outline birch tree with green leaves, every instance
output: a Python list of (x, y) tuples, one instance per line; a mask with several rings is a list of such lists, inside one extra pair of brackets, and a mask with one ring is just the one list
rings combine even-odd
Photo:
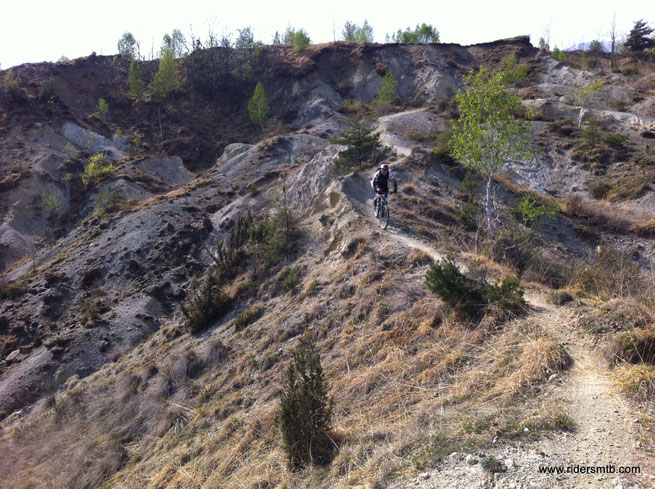
[(248, 106), (248, 112), (252, 123), (259, 125), (263, 131), (264, 124), (268, 118), (270, 112), (270, 108), (267, 101), (267, 97), (262, 83), (258, 81), (253, 96), (249, 101)]
[(453, 123), (453, 134), (450, 141), (453, 149), (453, 156), (458, 159), (466, 166), (478, 172), (484, 178), (486, 186), (485, 207), (489, 233), (493, 241), (497, 243), (497, 232), (493, 190), (494, 177), (509, 163), (527, 161), (532, 155), (528, 122), (518, 116), (522, 111), (521, 99), (503, 85), (503, 73), (492, 75), (486, 68), (476, 72), (471, 72), (463, 78), (468, 88), (465, 92), (460, 90), (456, 96), (460, 114), (459, 119)]

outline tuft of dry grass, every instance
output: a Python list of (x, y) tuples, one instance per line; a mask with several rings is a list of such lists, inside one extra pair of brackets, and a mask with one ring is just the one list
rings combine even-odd
[(536, 330), (524, 332), (519, 323), (505, 330), (499, 337), (491, 339), (489, 343), (480, 348), (475, 366), (461, 376), (449, 395), (456, 400), (482, 396), (486, 399), (499, 399), (507, 401), (532, 395), (554, 374), (564, 371), (572, 365), (572, 359), (564, 347)]
[(593, 333), (603, 333), (611, 331), (622, 331), (645, 327), (653, 322), (653, 317), (650, 311), (639, 301), (634, 298), (628, 297), (626, 298), (614, 299), (600, 305), (584, 315), (580, 321), (581, 325)]
[(655, 399), (655, 366), (641, 363), (635, 365), (623, 364), (616, 369), (616, 382), (620, 389), (628, 396), (641, 400), (648, 400)]
[(655, 219), (650, 219), (643, 222), (638, 222), (630, 225), (628, 229), (631, 233), (639, 236), (644, 237), (651, 238), (655, 236)]
[(617, 364), (623, 362), (634, 364), (643, 363), (655, 364), (655, 326), (651, 325), (649, 327), (639, 328), (618, 334), (609, 346), (607, 352), (607, 356), (612, 364)]

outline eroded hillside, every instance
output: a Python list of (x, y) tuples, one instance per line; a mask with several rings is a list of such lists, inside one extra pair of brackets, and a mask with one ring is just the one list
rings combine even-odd
[[(620, 487), (652, 485), (652, 428), (653, 358), (625, 346), (654, 338), (649, 273), (652, 259), (654, 152), (653, 76), (645, 64), (639, 77), (587, 72), (559, 63), (521, 38), (475, 46), (334, 44), (296, 53), (289, 47), (266, 47), (254, 62), (247, 53), (217, 51), (216, 64), (230, 56), (254, 72), (232, 70), (211, 89), (195, 87), (191, 59), (178, 60), (187, 75), (185, 91), (161, 105), (151, 100), (132, 101), (127, 95), (127, 66), (119, 59), (94, 56), (64, 64), (19, 66), (23, 94), (3, 93), (0, 251), (4, 296), (0, 305), (0, 398), (3, 487), (407, 487)], [(438, 141), (456, 112), (453, 97), (468, 69), (485, 66), (497, 69), (512, 54), (529, 74), (515, 89), (533, 112), (530, 131), (538, 149), (529, 172), (517, 165), (499, 179), (497, 192), (507, 229), (504, 252), (494, 257), (476, 203), (476, 178), (449, 158)], [(286, 467), (275, 417), (288, 355), (306, 328), (316, 337), (335, 402), (335, 458), (329, 466), (291, 472)], [(401, 190), (391, 198), (390, 228), (379, 230), (372, 214), (370, 180), (374, 167), (344, 173), (333, 161), (343, 147), (330, 142), (356, 107), (374, 118)], [(518, 275), (526, 292), (527, 311), (516, 316), (497, 308), (472, 322), (455, 313), (425, 287), (428, 264), (450, 254), (471, 279), (493, 284)], [(179, 306), (190, 305), (214, 263), (209, 254), (233, 235), (249, 214), (260, 239), (245, 242), (224, 291), (225, 307), (212, 323), (191, 334)], [(640, 465), (638, 476), (543, 476), (537, 466), (575, 464)], [(245, 107), (257, 80), (263, 81), (270, 98), (274, 121), (263, 132), (248, 121)], [(556, 210), (556, 219), (542, 218), (530, 233), (517, 208), (526, 195)], [(380, 106), (371, 103), (389, 69), (398, 81), (399, 105)], [(86, 163), (101, 152), (114, 171), (84, 185), (81, 179)], [(591, 103), (581, 108), (575, 95), (599, 78), (604, 82)], [(281, 245), (272, 229), (286, 210), (294, 216)], [(110, 103), (108, 116), (92, 115), (101, 96)], [(619, 369), (608, 369), (607, 349), (623, 361)], [(48, 79), (53, 93), (38, 97)], [(146, 64), (143, 69), (151, 78), (157, 67)], [(634, 396), (620, 395), (614, 381)], [(599, 131), (589, 144), (589, 128)]]

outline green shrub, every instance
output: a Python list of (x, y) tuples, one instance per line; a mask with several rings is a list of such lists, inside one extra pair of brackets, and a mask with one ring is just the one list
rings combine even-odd
[(519, 278), (505, 278), (499, 285), (489, 284), (484, 293), (484, 297), (488, 304), (493, 305), (502, 311), (517, 314), (525, 311), (527, 305), (524, 299), (524, 292), (520, 285)]
[(506, 472), (507, 468), (503, 465), (501, 461), (492, 456), (487, 456), (481, 459), (480, 464), (484, 469), (493, 474), (498, 473)]
[(100, 118), (104, 118), (108, 112), (109, 110), (109, 106), (105, 99), (101, 97), (98, 101), (96, 108), (96, 112), (92, 115), (94, 115)]
[(354, 118), (346, 121), (348, 128), (337, 137), (329, 140), (334, 144), (339, 144), (346, 145), (348, 148), (340, 152), (334, 160), (337, 167), (343, 171), (348, 171), (363, 164), (375, 163), (382, 154), (382, 146), (379, 139), (380, 133), (375, 131), (369, 122), (362, 118)]
[(145, 89), (143, 80), (142, 78), (140, 64), (136, 59), (132, 59), (130, 65), (128, 76), (129, 90), (129, 94), (136, 99), (140, 99), (143, 95), (144, 89)]
[(26, 96), (24, 90), (22, 86), (22, 82), (19, 76), (12, 70), (10, 70), (5, 73), (3, 80), (3, 86), (6, 92), (6, 95), (10, 101), (17, 102), (22, 102), (26, 100)]
[(529, 227), (537, 227), (541, 217), (546, 217), (549, 219), (556, 219), (558, 210), (555, 205), (542, 199), (535, 194), (527, 193), (521, 198), (517, 206), (517, 211), (521, 221), (525, 225)]
[(106, 158), (104, 152), (100, 152), (89, 158), (89, 163), (85, 166), (84, 171), (81, 176), (82, 181), (84, 185), (87, 185), (98, 180), (111, 173), (114, 169), (113, 163), (106, 164)]
[(450, 142), (452, 135), (452, 131), (447, 130), (437, 134), (435, 138), (435, 146), (432, 150), (432, 153), (439, 159), (441, 163), (449, 167), (455, 166), (457, 162), (452, 153), (452, 146)]
[(284, 38), (285, 44), (293, 44), (296, 51), (300, 52), (305, 50), (310, 46), (311, 41), (306, 31), (303, 29), (296, 30), (292, 28), (288, 28), (285, 34)]
[(566, 57), (565, 53), (561, 51), (558, 47), (555, 47), (552, 51), (551, 56), (555, 59), (559, 61), (564, 62), (566, 61)]
[(56, 96), (56, 91), (60, 88), (61, 84), (60, 79), (52, 77), (50, 77), (43, 82), (39, 88), (38, 97), (40, 101), (46, 102), (50, 100), (54, 96)]
[(548, 131), (561, 136), (574, 136), (577, 132), (577, 127), (575, 121), (573, 117), (569, 117), (567, 118), (554, 121), (547, 124)]
[(613, 134), (606, 134), (604, 137), (604, 142), (609, 146), (614, 149), (618, 149), (622, 148), (625, 143), (629, 140), (629, 135), (620, 133)]
[(52, 193), (47, 194), (42, 194), (42, 199), (43, 205), (46, 210), (50, 216), (58, 215), (61, 210), (62, 204), (60, 200), (57, 196)]
[(28, 283), (25, 281), (21, 282), (8, 284), (6, 283), (0, 283), (0, 299), (13, 298), (23, 294), (28, 289)]
[(291, 254), (295, 248), (294, 236), (293, 232), (287, 232), (286, 228), (281, 216), (274, 218), (268, 218), (252, 228), (251, 236), (252, 244), (251, 248), (254, 254), (270, 266), (276, 264), (283, 258)]
[(379, 104), (387, 102), (390, 103), (395, 103), (397, 99), (396, 91), (397, 89), (397, 83), (396, 79), (390, 69), (385, 75), (381, 86), (375, 98), (374, 102)]
[(451, 257), (447, 257), (432, 264), (426, 273), (426, 282), (429, 290), (438, 296), (452, 308), (465, 313), (471, 316), (475, 316), (481, 310), (484, 305), (484, 301), (480, 289), (469, 281), (459, 270)]
[(227, 279), (234, 278), (237, 274), (243, 264), (246, 257), (246, 251), (244, 248), (252, 237), (254, 222), (252, 214), (248, 213), (247, 215), (238, 217), (235, 225), (226, 241), (218, 241), (213, 251), (207, 251), (218, 267), (220, 275)]
[(209, 272), (200, 287), (194, 284), (191, 289), (190, 296), (186, 303), (181, 306), (181, 310), (186, 319), (186, 324), (192, 333), (196, 333), (202, 331), (213, 322), (221, 318), (228, 310), (231, 305), (231, 301), (224, 289), (226, 283), (225, 279), (215, 272)]
[(478, 220), (481, 210), (480, 205), (475, 202), (468, 201), (461, 206), (458, 210), (456, 215), (460, 223), (461, 223), (465, 230), (469, 231), (473, 231), (477, 230), (478, 226)]
[(258, 81), (253, 95), (248, 104), (248, 111), (250, 119), (253, 124), (258, 125), (263, 129), (265, 123), (269, 116), (270, 110), (267, 100), (267, 96), (262, 83)]
[(288, 292), (293, 290), (299, 284), (302, 273), (302, 267), (287, 267), (281, 271), (278, 278), (284, 289)]
[(242, 330), (246, 327), (254, 322), (262, 316), (265, 310), (263, 307), (249, 307), (237, 316), (234, 321), (234, 325), (237, 332)]
[(328, 394), (327, 383), (320, 362), (320, 356), (313, 339), (308, 332), (301, 337), (300, 343), (293, 353), (293, 358), (287, 370), (285, 387), (279, 404), (278, 419), (282, 434), (284, 447), (291, 469), (297, 469), (313, 464), (324, 464), (329, 462), (332, 456), (334, 444), (329, 435), (331, 429), (332, 409), (333, 400)]
[(496, 260), (510, 265), (520, 272), (526, 270), (532, 263), (537, 251), (538, 237), (537, 233), (532, 229), (527, 229), (515, 223), (506, 227), (500, 231), (496, 245), (493, 251), (494, 257)]

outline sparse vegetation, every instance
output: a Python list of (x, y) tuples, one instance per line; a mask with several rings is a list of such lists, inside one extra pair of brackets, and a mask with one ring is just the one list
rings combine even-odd
[(404, 31), (400, 29), (389, 37), (387, 34), (387, 42), (399, 43), (404, 44), (429, 43), (438, 43), (440, 39), (439, 33), (435, 26), (423, 23), (419, 26), (418, 23), (414, 29), (407, 27)]
[(4, 77), (2, 81), (2, 85), (5, 91), (7, 97), (9, 101), (18, 103), (22, 102), (27, 99), (23, 88), (21, 79), (14, 70), (8, 70), (4, 75)]
[(307, 49), (311, 45), (311, 40), (309, 36), (305, 30), (301, 28), (297, 30), (292, 28), (288, 28), (285, 33), (284, 40), (284, 44), (293, 44), (295, 51), (301, 52)]
[(42, 194), (42, 200), (44, 208), (48, 212), (49, 216), (55, 216), (59, 214), (61, 210), (62, 206), (62, 202), (56, 195), (52, 193)]
[(159, 63), (159, 68), (153, 79), (152, 86), (153, 93), (156, 99), (160, 100), (164, 100), (178, 92), (181, 88), (181, 78), (175, 63), (173, 48), (165, 48), (162, 52), (162, 56)]
[(125, 32), (118, 41), (117, 46), (119, 54), (129, 59), (133, 60), (137, 57), (138, 53), (138, 43), (134, 37), (130, 32)]
[(340, 152), (335, 160), (337, 167), (343, 171), (346, 172), (364, 164), (376, 163), (378, 158), (382, 155), (382, 147), (379, 139), (380, 133), (374, 131), (369, 122), (362, 118), (354, 118), (346, 121), (349, 127), (336, 138), (331, 139), (332, 144), (342, 144), (348, 146), (348, 148)]
[(28, 282), (24, 281), (12, 283), (6, 283), (3, 279), (0, 283), (0, 300), (9, 298), (13, 298), (21, 295), (27, 291), (28, 287)]
[(100, 98), (97, 103), (96, 110), (93, 115), (99, 118), (104, 119), (106, 116), (109, 110), (109, 106), (105, 99), (104, 98)]
[(253, 95), (248, 104), (248, 112), (252, 123), (258, 125), (263, 129), (265, 123), (269, 116), (270, 110), (267, 100), (267, 96), (262, 83), (258, 81)]
[(196, 283), (192, 285), (189, 297), (186, 303), (181, 306), (181, 310), (186, 319), (186, 324), (192, 333), (198, 333), (205, 329), (213, 322), (221, 318), (227, 311), (231, 305), (231, 301), (224, 289), (226, 281), (219, 273), (213, 272), (209, 272), (201, 284)]
[(321, 365), (320, 356), (313, 339), (308, 332), (301, 337), (300, 345), (293, 351), (293, 359), (287, 369), (284, 391), (280, 400), (279, 415), (279, 423), (289, 464), (293, 468), (299, 468), (313, 464), (324, 464), (328, 462), (335, 447), (330, 435), (332, 420), (332, 398), (328, 395), (327, 384)]
[(616, 375), (617, 383), (624, 393), (641, 401), (647, 401), (655, 398), (655, 366), (642, 363), (634, 365), (624, 364), (617, 368)]
[(397, 99), (396, 91), (397, 89), (397, 83), (396, 79), (390, 70), (384, 75), (382, 85), (375, 98), (374, 102), (378, 104), (387, 103), (395, 103)]
[(342, 32), (343, 39), (346, 41), (354, 41), (368, 43), (372, 43), (374, 39), (373, 38), (373, 30), (366, 19), (361, 27), (354, 23), (347, 21), (344, 25)]
[(128, 76), (129, 90), (129, 94), (136, 99), (141, 99), (145, 90), (144, 83), (142, 78), (140, 64), (136, 59), (132, 59), (129, 70)]
[(530, 140), (526, 123), (514, 116), (520, 112), (521, 100), (505, 89), (502, 73), (493, 76), (486, 70), (482, 69), (478, 72), (471, 72), (464, 79), (469, 88), (466, 93), (460, 91), (456, 97), (461, 117), (453, 125), (452, 147), (454, 156), (470, 168), (474, 169), (484, 178), (486, 186), (485, 207), (489, 234), (493, 241), (497, 242), (496, 215), (494, 209), (492, 184), (496, 175), (510, 160), (524, 161), (530, 158)]
[(107, 163), (105, 154), (102, 151), (89, 158), (89, 163), (84, 167), (84, 171), (81, 176), (82, 182), (85, 186), (91, 183), (95, 183), (99, 180), (112, 173), (114, 169), (113, 163)]

